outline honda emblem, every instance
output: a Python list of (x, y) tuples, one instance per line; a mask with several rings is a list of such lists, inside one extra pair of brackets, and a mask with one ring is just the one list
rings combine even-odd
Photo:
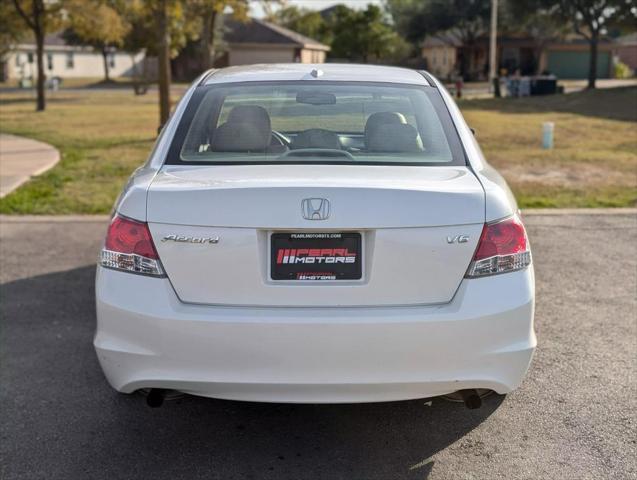
[(301, 206), (303, 218), (307, 220), (326, 220), (330, 214), (330, 203), (328, 199), (322, 198), (308, 198), (302, 200)]

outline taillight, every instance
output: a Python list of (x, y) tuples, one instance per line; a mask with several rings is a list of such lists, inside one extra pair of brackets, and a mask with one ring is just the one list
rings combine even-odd
[(100, 263), (104, 267), (149, 275), (163, 276), (164, 272), (156, 250), (147, 224), (121, 216), (115, 215), (109, 225), (104, 246), (101, 252)]
[(528, 266), (531, 262), (531, 254), (528, 240), (524, 226), (517, 215), (500, 221), (484, 225), (478, 246), (468, 270), (466, 276), (472, 278), (520, 270)]

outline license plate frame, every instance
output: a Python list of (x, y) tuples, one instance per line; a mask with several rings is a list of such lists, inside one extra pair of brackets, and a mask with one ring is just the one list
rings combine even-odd
[(354, 282), (362, 280), (363, 270), (363, 236), (361, 232), (346, 232), (271, 232), (269, 249), (270, 259), (269, 272), (271, 280), (276, 282), (287, 281), (295, 283), (310, 282)]

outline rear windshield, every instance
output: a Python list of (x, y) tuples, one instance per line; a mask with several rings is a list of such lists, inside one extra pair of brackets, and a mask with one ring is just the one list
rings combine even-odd
[(464, 155), (451, 120), (438, 91), (431, 87), (375, 83), (313, 82), (295, 82), (224, 84), (198, 87), (189, 103), (170, 150), (167, 164), (300, 163), (338, 163), (430, 165), (464, 165)]

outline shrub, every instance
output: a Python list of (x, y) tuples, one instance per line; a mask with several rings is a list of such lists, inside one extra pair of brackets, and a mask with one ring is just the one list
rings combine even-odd
[(620, 79), (632, 77), (633, 73), (628, 65), (625, 64), (620, 61), (617, 61), (614, 66), (614, 77)]

